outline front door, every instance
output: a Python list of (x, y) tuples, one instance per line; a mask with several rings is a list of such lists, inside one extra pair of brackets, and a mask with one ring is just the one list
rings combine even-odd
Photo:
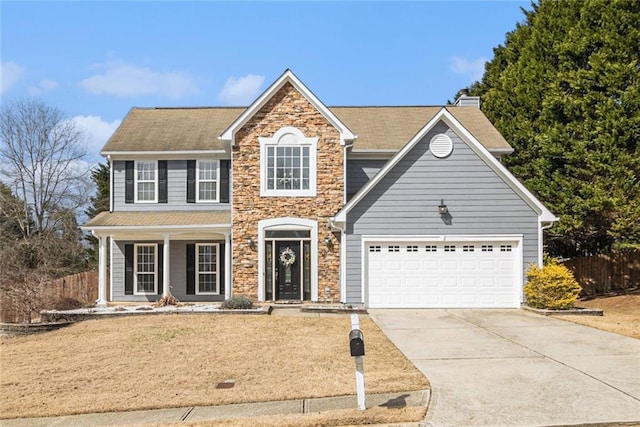
[(276, 300), (302, 300), (300, 283), (301, 273), (300, 275), (301, 258), (300, 254), (301, 241), (275, 241), (275, 262)]

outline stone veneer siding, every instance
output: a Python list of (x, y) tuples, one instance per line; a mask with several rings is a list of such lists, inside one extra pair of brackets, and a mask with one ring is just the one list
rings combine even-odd
[[(245, 238), (250, 237), (258, 243), (258, 221), (271, 218), (288, 217), (309, 219), (318, 221), (318, 301), (339, 302), (340, 241), (331, 233), (329, 218), (335, 215), (343, 205), (344, 180), (343, 171), (344, 158), (339, 133), (290, 83), (286, 83), (237, 133), (233, 153), (233, 244), (233, 294), (246, 296), (254, 300), (258, 298), (258, 250), (247, 246)], [(317, 188), (316, 197), (260, 197), (260, 148), (258, 137), (271, 137), (283, 126), (297, 127), (306, 137), (318, 137), (317, 150)], [(333, 246), (329, 249), (323, 242), (325, 236), (331, 236)]]

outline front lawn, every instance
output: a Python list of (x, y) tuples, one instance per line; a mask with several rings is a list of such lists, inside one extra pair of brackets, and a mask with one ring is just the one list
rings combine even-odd
[(576, 306), (591, 308), (596, 308), (604, 310), (604, 316), (567, 315), (557, 316), (559, 318), (599, 329), (616, 333), (640, 339), (640, 294), (636, 293), (634, 294), (604, 297), (600, 297), (590, 300), (576, 302)]
[[(354, 363), (348, 349), (349, 316), (329, 317), (294, 317), (196, 314), (168, 314), (89, 320), (52, 332), (25, 337), (1, 338), (0, 343), (1, 389), (0, 418), (55, 416), (69, 414), (225, 404), (355, 394)], [(361, 326), (365, 336), (366, 354), (364, 360), (367, 393), (406, 391), (428, 388), (428, 382), (396, 348), (367, 316), (361, 316)], [(236, 381), (233, 388), (217, 389), (215, 385), (228, 380)]]

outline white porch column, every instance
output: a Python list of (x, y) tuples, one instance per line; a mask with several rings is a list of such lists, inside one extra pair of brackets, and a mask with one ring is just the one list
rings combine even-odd
[(98, 298), (95, 304), (99, 307), (106, 307), (107, 303), (107, 294), (106, 290), (107, 280), (106, 281), (107, 273), (107, 245), (108, 237), (104, 236), (99, 237), (99, 265), (98, 274), (99, 272), (98, 281)]
[(232, 294), (231, 278), (232, 274), (232, 268), (233, 264), (231, 258), (231, 244), (230, 233), (225, 233), (225, 264), (226, 262), (225, 271), (226, 271), (225, 278), (225, 284), (224, 282), (225, 290), (225, 299), (231, 298)]
[(170, 240), (169, 235), (164, 235), (163, 254), (163, 278), (162, 282), (163, 288), (163, 297), (169, 296), (170, 292)]

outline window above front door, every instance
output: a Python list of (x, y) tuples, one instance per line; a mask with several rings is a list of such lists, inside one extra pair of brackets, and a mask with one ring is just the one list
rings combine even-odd
[(312, 197), (316, 195), (317, 153), (317, 144), (318, 138), (307, 138), (299, 129), (292, 127), (282, 127), (271, 138), (260, 137), (261, 187), (261, 196), (292, 197)]

